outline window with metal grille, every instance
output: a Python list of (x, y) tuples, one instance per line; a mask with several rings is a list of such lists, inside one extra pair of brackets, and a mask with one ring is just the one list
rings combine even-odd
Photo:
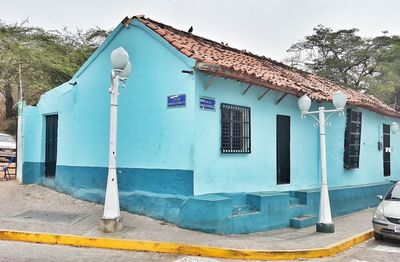
[(362, 117), (362, 113), (352, 109), (348, 109), (346, 114), (347, 118), (345, 131), (344, 148), (344, 168), (349, 169), (359, 168), (360, 145), (361, 139), (361, 131)]
[(221, 103), (221, 153), (251, 153), (250, 121), (250, 108), (241, 106)]

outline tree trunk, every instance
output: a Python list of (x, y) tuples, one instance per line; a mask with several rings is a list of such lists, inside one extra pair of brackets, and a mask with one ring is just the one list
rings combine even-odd
[(4, 90), (5, 100), (5, 114), (6, 118), (9, 118), (15, 115), (15, 110), (13, 110), (13, 104), (12, 89), (11, 83), (8, 81), (6, 81)]

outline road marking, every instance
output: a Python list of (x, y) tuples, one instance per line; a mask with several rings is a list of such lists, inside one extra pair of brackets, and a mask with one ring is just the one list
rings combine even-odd
[(367, 262), (369, 261), (355, 259), (353, 259), (348, 262)]
[(372, 249), (372, 250), (384, 252), (396, 253), (400, 253), (400, 248), (396, 247), (393, 247), (379, 245)]
[(155, 241), (133, 240), (84, 236), (74, 235), (65, 235), (44, 233), (3, 230), (0, 229), (0, 240), (9, 240), (48, 244), (103, 248), (138, 251), (177, 254), (189, 256), (209, 257), (233, 259), (258, 260), (291, 260), (326, 257), (335, 255), (356, 245), (369, 239), (373, 236), (373, 231), (369, 230), (341, 241), (325, 247), (295, 250), (247, 250), (218, 247), (180, 243)]
[(176, 260), (173, 262), (220, 262), (220, 260), (213, 259), (211, 258), (200, 257), (188, 256), (189, 257), (184, 257)]

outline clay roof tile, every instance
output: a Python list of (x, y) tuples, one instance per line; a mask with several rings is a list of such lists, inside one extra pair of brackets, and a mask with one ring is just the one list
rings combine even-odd
[[(347, 94), (349, 103), (386, 115), (396, 117), (400, 117), (400, 113), (372, 96), (360, 93), (356, 91), (332, 82), (328, 80), (310, 73), (299, 70), (265, 57), (256, 55), (246, 51), (236, 49), (190, 33), (176, 29), (172, 27), (141, 16), (135, 16), (131, 19), (137, 19), (158, 34), (182, 53), (198, 62), (198, 69), (209, 73), (226, 77), (230, 77), (245, 82), (251, 83), (300, 96), (306, 94), (311, 98), (320, 101), (330, 101), (334, 92), (340, 89)], [(216, 71), (215, 66), (200, 66), (199, 63), (217, 65), (226, 68), (222, 71)]]

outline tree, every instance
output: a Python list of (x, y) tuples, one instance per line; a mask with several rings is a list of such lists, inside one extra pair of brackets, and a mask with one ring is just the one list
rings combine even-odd
[(286, 60), (293, 66), (296, 66), (331, 80), (339, 84), (357, 89), (368, 89), (369, 79), (380, 73), (378, 69), (382, 61), (379, 56), (379, 52), (390, 48), (395, 42), (399, 40), (397, 36), (390, 37), (385, 35), (373, 38), (364, 38), (356, 34), (360, 31), (356, 28), (333, 31), (331, 28), (320, 25), (313, 29), (313, 34), (305, 37), (305, 40), (299, 42), (292, 45), (288, 51), (294, 55)]
[(79, 29), (74, 33), (69, 31), (65, 28), (61, 31), (47, 31), (39, 27), (29, 26), (28, 21), (26, 20), (21, 23), (7, 24), (0, 21), (0, 92), (5, 99), (5, 114), (7, 119), (15, 115), (15, 108), (12, 107), (17, 101), (17, 91), (19, 83), (19, 77), (18, 66), (21, 65), (22, 69), (22, 77), (24, 89), (24, 96), (29, 104), (35, 104), (39, 99), (42, 93), (69, 80), (72, 76), (107, 36), (109, 31), (103, 30), (99, 28), (94, 28), (84, 31)]
[(379, 58), (381, 62), (377, 69), (379, 73), (375, 77), (369, 81), (369, 92), (374, 95), (378, 97), (388, 104), (393, 106), (396, 110), (400, 110), (400, 44), (394, 44), (391, 48), (383, 50), (379, 53)]
[(304, 70), (309, 71), (339, 84), (367, 92), (374, 95), (389, 105), (393, 105), (396, 109), (400, 109), (400, 66), (400, 36), (387, 36), (388, 32), (384, 31), (382, 35), (372, 38), (362, 37), (357, 34), (359, 30), (355, 28), (333, 31), (331, 28), (320, 25), (314, 29), (314, 34), (305, 37), (305, 39), (292, 45), (288, 51), (292, 56), (285, 59), (286, 63)]

